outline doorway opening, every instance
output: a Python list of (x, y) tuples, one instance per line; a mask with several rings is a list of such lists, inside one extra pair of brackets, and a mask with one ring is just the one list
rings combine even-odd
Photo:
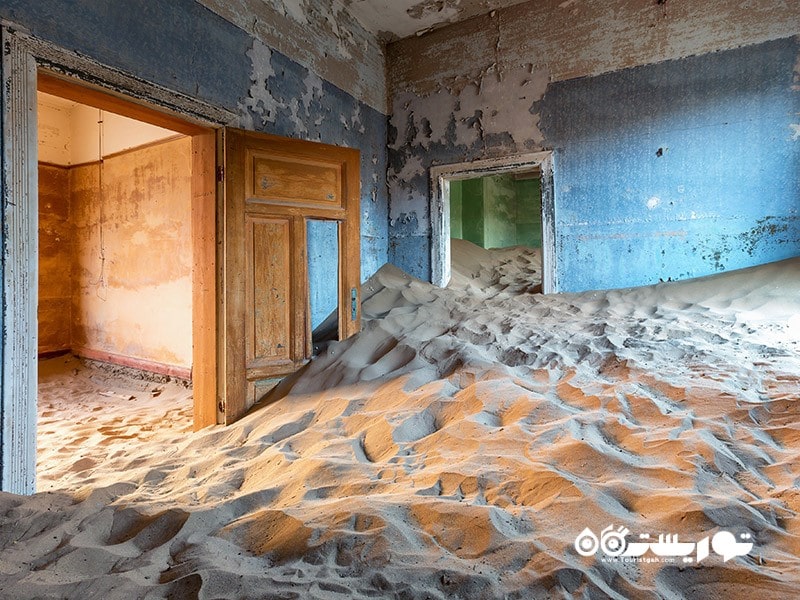
[[(255, 404), (257, 383), (266, 378), (289, 375), (308, 361), (312, 351), (308, 298), (306, 219), (338, 221), (338, 335), (340, 339), (359, 331), (360, 213), (360, 152), (354, 149), (232, 129), (239, 117), (233, 112), (134, 77), (38, 39), (15, 28), (3, 27), (2, 85), (3, 219), (6, 240), (3, 275), (2, 388), (0, 392), (0, 490), (23, 494), (36, 491), (39, 226), (38, 195), (37, 90), (191, 136), (191, 237), (186, 242), (192, 248), (191, 291), (191, 367), (193, 428), (237, 421)], [(107, 269), (101, 269), (102, 276), (92, 280), (95, 291), (112, 288)], [(72, 292), (61, 290), (59, 299), (72, 298)], [(103, 257), (98, 244), (93, 253)]]
[[(519, 271), (517, 278), (525, 283), (525, 291), (541, 292), (542, 256), (542, 218), (540, 169), (535, 169), (490, 175), (468, 179), (451, 181), (449, 209), (451, 258), (451, 273), (474, 279), (487, 268), (492, 274), (487, 281), (497, 276), (499, 265), (514, 264)], [(477, 252), (482, 248), (487, 252)]]
[(183, 431), (209, 424), (207, 415), (194, 414), (193, 389), (195, 349), (204, 342), (194, 339), (196, 307), (203, 300), (196, 285), (195, 254), (204, 254), (203, 245), (194, 239), (195, 198), (203, 184), (193, 156), (200, 147), (184, 127), (162, 127), (128, 116), (122, 105), (111, 110), (90, 91), (40, 72), (37, 96), (38, 196), (38, 302), (36, 315), (38, 367), (38, 489), (68, 485), (91, 477), (95, 467), (124, 452), (125, 444), (144, 442), (166, 430)]
[(520, 246), (542, 250), (541, 185), (539, 170), (487, 176), (450, 182), (450, 238), (464, 240), (486, 249)]
[(312, 357), (322, 353), (330, 343), (339, 339), (340, 270), (339, 265), (339, 247), (340, 225), (338, 221), (317, 219), (306, 219), (306, 226), (308, 285), (310, 336), (312, 347)]
[(38, 352), (40, 357), (70, 352), (78, 356), (187, 380), (191, 380), (192, 352), (191, 137), (40, 91), (38, 98), (39, 150), (39, 261)]
[(555, 244), (552, 157), (552, 152), (541, 152), (513, 157), (431, 167), (431, 226), (432, 230), (431, 259), (432, 283), (446, 287), (451, 277), (451, 240), (463, 240), (484, 248), (506, 248), (520, 246), (531, 249), (531, 254), (540, 266), (542, 292), (549, 293), (558, 292), (555, 269)]

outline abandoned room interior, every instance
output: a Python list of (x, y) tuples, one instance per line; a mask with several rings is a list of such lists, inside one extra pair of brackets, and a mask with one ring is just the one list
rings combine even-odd
[(0, 348), (0, 598), (788, 598), (800, 594), (800, 47), (800, 4), (780, 1), (589, 0), (130, 0), (125, 2), (5, 0), (2, 4), (2, 340)]

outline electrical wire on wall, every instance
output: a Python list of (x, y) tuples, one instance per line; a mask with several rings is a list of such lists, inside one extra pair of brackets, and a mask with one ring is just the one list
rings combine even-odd
[(102, 110), (98, 110), (98, 183), (99, 187), (98, 194), (100, 207), (99, 228), (99, 248), (100, 272), (96, 281), (91, 284), (95, 286), (95, 295), (103, 301), (107, 300), (108, 283), (106, 279), (106, 273), (105, 269), (106, 261), (106, 252), (104, 235), (105, 213), (104, 167), (104, 115)]

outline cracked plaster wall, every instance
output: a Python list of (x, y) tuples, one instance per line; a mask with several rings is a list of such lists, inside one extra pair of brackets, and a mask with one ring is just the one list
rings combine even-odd
[[(387, 122), (385, 114), (361, 97), (356, 86), (345, 89), (325, 79), (321, 74), (266, 43), (243, 28), (235, 25), (193, 0), (171, 0), (167, 2), (152, 2), (148, 0), (78, 0), (68, 3), (52, 0), (5, 0), (0, 7), (0, 17), (28, 30), (35, 36), (147, 81), (237, 114), (237, 125), (246, 129), (358, 148), (361, 152), (361, 203), (362, 279), (367, 278), (387, 260), (387, 239), (386, 148)], [(274, 2), (283, 5), (290, 20), (302, 19), (301, 4)], [(324, 17), (334, 28), (341, 13), (325, 12)], [(355, 53), (348, 60), (361, 60)]]
[[(545, 0), (512, 7), (388, 46), (392, 112), (389, 130), (390, 260), (418, 277), (430, 278), (429, 167), (548, 149), (554, 150), (556, 241), (556, 274), (562, 291), (647, 284), (663, 279), (697, 276), (800, 254), (798, 214), (800, 147), (797, 125), (800, 114), (797, 72), (800, 5), (775, 0), (760, 3), (615, 0), (605, 3)], [(602, 185), (591, 184), (600, 174)]]

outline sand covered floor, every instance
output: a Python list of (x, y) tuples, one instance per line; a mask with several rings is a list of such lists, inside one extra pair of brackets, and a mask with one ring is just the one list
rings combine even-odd
[[(268, 405), (232, 426), (190, 433), (188, 400), (165, 390), (156, 396), (145, 386), (136, 401), (104, 397), (113, 407), (86, 411), (80, 424), (58, 425), (60, 406), (41, 406), (43, 456), (59, 464), (43, 467), (42, 490), (61, 484), (70, 488), (23, 497), (0, 493), (0, 598), (38, 598), (791, 598), (800, 593), (800, 407), (800, 259), (692, 281), (625, 290), (544, 296), (538, 293), (539, 258), (530, 251), (489, 252), (456, 243), (453, 282), (441, 290), (387, 266), (363, 286), (364, 332), (335, 345), (264, 400)], [(609, 526), (628, 528), (628, 547), (643, 535), (678, 535), (697, 559), (698, 543), (725, 530), (754, 546), (726, 561), (714, 549), (696, 565), (646, 552), (639, 562), (615, 559), (601, 549), (595, 555), (581, 556), (573, 542), (588, 527), (596, 534)], [(104, 406), (79, 396), (78, 404)]]

